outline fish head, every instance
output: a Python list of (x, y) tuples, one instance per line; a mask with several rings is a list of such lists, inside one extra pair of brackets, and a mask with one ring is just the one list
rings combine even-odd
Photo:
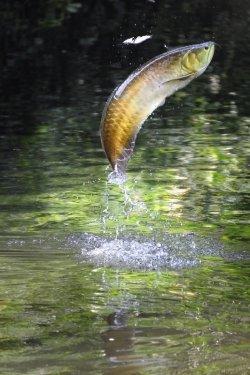
[(190, 47), (182, 56), (181, 59), (181, 69), (184, 75), (189, 75), (193, 74), (196, 76), (201, 75), (210, 63), (214, 54), (215, 46), (214, 42), (207, 42), (205, 43), (199, 44), (191, 46)]

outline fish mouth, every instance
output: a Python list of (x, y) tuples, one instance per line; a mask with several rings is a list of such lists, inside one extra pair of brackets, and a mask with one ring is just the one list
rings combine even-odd
[[(215, 49), (215, 43), (211, 42), (210, 41), (208, 47), (207, 45), (208, 51), (206, 62), (206, 66), (208, 66), (210, 63), (213, 57)], [(206, 50), (206, 47), (205, 48)]]

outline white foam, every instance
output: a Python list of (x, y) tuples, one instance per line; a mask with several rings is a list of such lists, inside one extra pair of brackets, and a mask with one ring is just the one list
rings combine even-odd
[(80, 237), (78, 243), (81, 253), (81, 259), (99, 266), (107, 266), (117, 268), (121, 268), (153, 270), (166, 268), (177, 269), (193, 267), (199, 265), (203, 256), (221, 256), (224, 254), (222, 245), (209, 238), (201, 237), (192, 234), (178, 235), (168, 234), (160, 241), (152, 239), (126, 237), (114, 238), (108, 238), (92, 235), (88, 236), (87, 234)]

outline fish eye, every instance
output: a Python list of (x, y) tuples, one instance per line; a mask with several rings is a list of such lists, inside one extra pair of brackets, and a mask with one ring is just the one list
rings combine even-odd
[(210, 48), (207, 46), (203, 49), (208, 50)]

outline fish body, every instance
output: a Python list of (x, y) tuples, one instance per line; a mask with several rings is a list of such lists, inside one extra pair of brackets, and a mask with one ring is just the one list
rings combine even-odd
[(119, 86), (115, 89), (108, 100), (102, 115), (101, 126), (101, 139), (104, 150), (109, 161), (113, 169), (118, 173), (123, 174), (126, 168), (127, 163), (133, 151), (136, 138), (139, 131), (143, 123), (154, 110), (165, 102), (165, 99), (203, 73), (209, 64), (214, 54), (214, 42), (207, 42), (205, 43), (177, 48), (162, 54), (154, 58), (139, 68), (133, 73)]

